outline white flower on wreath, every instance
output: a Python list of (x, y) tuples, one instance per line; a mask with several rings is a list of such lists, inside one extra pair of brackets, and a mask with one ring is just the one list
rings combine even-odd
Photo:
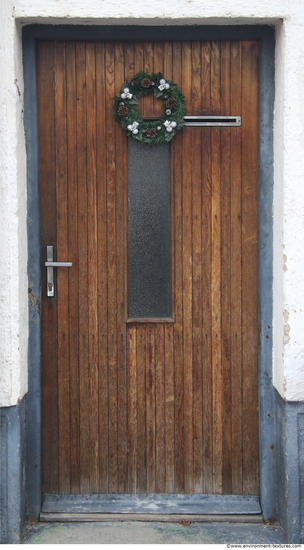
[(166, 128), (166, 131), (170, 133), (174, 130), (173, 129), (177, 126), (177, 123), (174, 121), (170, 122), (172, 121), (167, 120), (163, 123)]
[(158, 87), (159, 90), (162, 91), (165, 89), (169, 89), (170, 88), (170, 84), (169, 83), (164, 80), (166, 79), (160, 79), (160, 83)]
[(129, 131), (131, 131), (134, 135), (138, 134), (138, 129), (137, 129), (139, 125), (140, 124), (136, 121), (132, 122), (134, 123), (128, 125), (127, 127)]
[(122, 93), (121, 94), (121, 98), (124, 99), (131, 99), (133, 95), (130, 92), (129, 88), (125, 87), (127, 88), (124, 88)]

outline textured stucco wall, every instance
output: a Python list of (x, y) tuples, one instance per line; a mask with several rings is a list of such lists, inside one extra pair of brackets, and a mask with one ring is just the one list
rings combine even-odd
[(284, 207), (283, 220), (284, 228), (283, 251), (285, 263), (283, 271), (284, 291), (284, 314), (283, 341), (285, 345), (284, 352), (284, 396), (287, 401), (304, 401), (304, 265), (304, 167), (303, 163), (304, 147), (304, 105), (303, 101), (304, 79), (304, 45), (303, 41), (304, 27), (304, 17), (302, 13), (302, 20), (296, 24), (286, 23), (285, 76), (285, 93), (289, 101), (284, 110), (285, 114), (284, 127), (285, 131), (284, 142)]
[(3, 84), (0, 91), (0, 128), (2, 144), (0, 155), (1, 168), (0, 181), (0, 206), (1, 210), (0, 231), (0, 290), (1, 340), (0, 349), (1, 371), (0, 406), (14, 405), (27, 389), (26, 346), (28, 331), (26, 306), (25, 160), (22, 123), (22, 70), (19, 26), (31, 23), (149, 24), (219, 24), (272, 23), (276, 25), (276, 74), (274, 228), (274, 347), (273, 351), (274, 385), (285, 400), (304, 401), (304, 226), (304, 196), (303, 171), (304, 133), (304, 104), (301, 99), (304, 82), (304, 1), (297, 0), (222, 0), (212, 3), (202, 0), (179, 0), (173, 5), (167, 0), (144, 0), (140, 3), (130, 0), (91, 0), (89, 4), (79, 0), (16, 0), (13, 7), (12, 0), (2, 0), (0, 7), (0, 80)]
[(0, 406), (15, 405), (27, 390), (27, 351), (28, 329), (27, 283), (26, 201), (25, 154), (23, 126), (23, 100), (22, 55), (20, 36), (16, 29), (12, 0), (1, 0), (0, 5), (0, 137), (1, 141), (0, 154)]
[(288, 401), (304, 401), (304, 249), (304, 172), (303, 165), (304, 143), (304, 109), (303, 98), (304, 76), (304, 46), (303, 42), (304, 24), (304, 2), (290, 2), (291, 11), (289, 17), (277, 27), (276, 56), (276, 81), (274, 165), (275, 169), (274, 202), (274, 385), (284, 399)]
[(140, 19), (139, 23), (143, 24), (144, 21), (159, 24), (167, 23), (206, 24), (232, 24), (248, 22), (267, 22), (290, 16), (289, 0), (219, 0), (212, 2), (205, 0), (175, 0), (174, 5), (168, 0), (143, 0), (139, 2), (132, 0), (92, 0), (88, 3), (77, 0), (16, 0), (16, 16), (27, 21), (36, 22), (51, 22), (50, 18), (59, 23), (64, 19), (73, 22), (89, 22), (93, 24), (99, 24), (105, 22), (112, 24), (134, 24)]

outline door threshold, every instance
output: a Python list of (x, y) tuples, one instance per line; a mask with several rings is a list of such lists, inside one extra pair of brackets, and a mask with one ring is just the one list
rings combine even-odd
[(185, 514), (148, 514), (114, 513), (110, 514), (100, 513), (45, 513), (41, 512), (39, 519), (40, 522), (116, 522), (132, 522), (136, 521), (145, 522), (161, 522), (189, 524), (188, 522), (193, 523), (198, 522), (219, 523), (263, 523), (263, 514)]
[(52, 522), (111, 521), (145, 521), (178, 522), (184, 520), (194, 522), (228, 522), (257, 523), (263, 520), (258, 496), (252, 495), (241, 496), (237, 495), (167, 494), (76, 494), (62, 495), (56, 494), (52, 495), (44, 495), (40, 517), (40, 521)]

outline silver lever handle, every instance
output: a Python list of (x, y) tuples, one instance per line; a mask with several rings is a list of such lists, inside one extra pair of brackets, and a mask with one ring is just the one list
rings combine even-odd
[(46, 260), (45, 265), (47, 268), (47, 297), (53, 297), (54, 295), (54, 267), (72, 267), (72, 262), (54, 262), (53, 259), (53, 246), (47, 246), (46, 248), (47, 262)]
[(58, 262), (46, 261), (45, 264), (46, 267), (72, 267), (72, 262)]

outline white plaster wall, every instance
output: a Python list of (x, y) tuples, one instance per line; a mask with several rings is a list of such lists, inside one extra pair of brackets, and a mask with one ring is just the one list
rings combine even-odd
[(23, 95), (21, 63), (21, 44), (15, 25), (12, 0), (1, 0), (0, 5), (0, 132), (1, 139), (0, 154), (0, 316), (0, 406), (15, 405), (27, 390), (27, 351), (28, 329), (27, 300), (27, 261), (25, 152), (23, 134), (23, 123), (22, 100)]
[[(304, 183), (303, 179), (304, 165), (304, 40), (304, 0), (219, 0), (212, 2), (205, 0), (178, 0), (173, 4), (167, 0), (143, 0), (139, 3), (134, 0), (90, 0), (89, 4), (81, 0), (16, 0), (13, 9), (11, 0), (2, 0), (1, 9), (0, 33), (3, 37), (0, 53), (0, 79), (5, 85), (0, 92), (1, 96), (0, 129), (4, 145), (0, 152), (1, 170), (0, 179), (1, 219), (0, 223), (1, 239), (0, 247), (1, 261), (0, 295), (1, 331), (1, 404), (12, 404), (26, 391), (25, 344), (27, 337), (27, 318), (24, 308), (24, 282), (26, 261), (25, 230), (25, 213), (23, 205), (25, 198), (25, 173), (23, 136), (20, 117), (21, 102), (15, 82), (16, 78), (22, 98), (21, 62), (19, 37), (13, 26), (14, 16), (21, 25), (31, 23), (82, 24), (217, 24), (272, 23), (276, 25), (276, 89), (275, 112), (275, 169), (274, 218), (274, 344), (273, 352), (274, 384), (284, 399), (304, 401)], [(22, 346), (16, 343), (22, 336)]]
[(304, 160), (304, 46), (303, 42), (304, 32), (304, 3), (297, 0), (290, 3), (290, 15), (278, 29), (275, 124), (275, 191), (274, 214), (275, 227), (274, 236), (274, 248), (275, 252), (274, 271), (275, 320), (274, 327), (275, 344), (274, 349), (274, 384), (286, 401), (304, 401)]
[(52, 18), (53, 21), (60, 22), (65, 18), (69, 22), (88, 22), (96, 24), (106, 21), (110, 23), (128, 24), (148, 22), (153, 24), (162, 24), (166, 21), (172, 24), (187, 20), (187, 24), (197, 23), (206, 24), (224, 22), (230, 24), (247, 21), (264, 22), (289, 16), (289, 0), (217, 0), (213, 3), (208, 0), (177, 0), (173, 3), (168, 0), (143, 0), (139, 2), (135, 0), (92, 0), (88, 3), (78, 0), (16, 0), (16, 16), (27, 20), (36, 21)]
[(274, 236), (273, 251), (274, 260), (273, 265), (274, 278), (273, 287), (274, 300), (273, 309), (273, 372), (274, 384), (282, 396), (284, 396), (284, 323), (283, 315), (284, 307), (283, 284), (284, 267), (283, 256), (283, 238), (284, 230), (283, 223), (284, 201), (284, 96), (285, 92), (284, 85), (284, 62), (285, 40), (285, 27), (283, 23), (279, 23), (276, 28), (275, 69), (275, 106), (274, 129), (274, 178), (273, 231)]

